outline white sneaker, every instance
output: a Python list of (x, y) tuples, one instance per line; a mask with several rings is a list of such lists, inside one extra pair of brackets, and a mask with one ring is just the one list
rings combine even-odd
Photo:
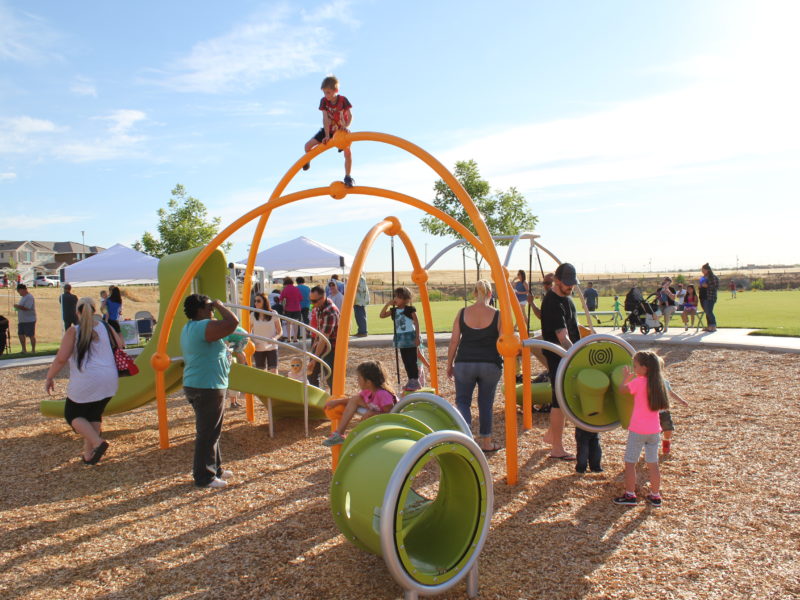
[(220, 479), (226, 481), (229, 479), (234, 475), (232, 471), (228, 470), (223, 470), (221, 474), (217, 477)]
[(208, 488), (219, 489), (227, 487), (227, 482), (223, 479), (215, 477), (206, 487)]

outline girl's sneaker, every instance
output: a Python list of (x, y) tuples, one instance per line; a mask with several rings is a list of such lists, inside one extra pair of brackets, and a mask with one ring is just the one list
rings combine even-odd
[(636, 505), (638, 502), (637, 495), (626, 492), (624, 495), (613, 499), (613, 503), (621, 505)]
[(654, 508), (658, 508), (661, 507), (662, 503), (662, 499), (660, 495), (648, 494), (646, 497), (649, 502)]
[(322, 445), (329, 447), (342, 444), (345, 440), (344, 436), (335, 431), (334, 433), (324, 440), (323, 439)]
[(355, 182), (353, 178), (349, 175), (345, 175), (343, 182), (347, 188), (351, 188), (353, 187)]

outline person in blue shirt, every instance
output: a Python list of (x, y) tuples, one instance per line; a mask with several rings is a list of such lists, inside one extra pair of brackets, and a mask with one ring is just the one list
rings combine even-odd
[[(194, 452), (193, 476), (196, 487), (225, 488), (232, 473), (221, 468), (221, 458), (219, 443), (225, 409), (225, 401), (230, 365), (224, 338), (234, 332), (239, 323), (238, 318), (218, 300), (210, 300), (206, 295), (192, 294), (184, 300), (184, 313), (189, 320), (181, 332), (180, 340), (184, 364), (183, 382), (185, 396), (195, 411), (196, 433)], [(221, 321), (214, 318), (214, 309), (221, 315)]]
[(310, 287), (305, 284), (305, 280), (302, 276), (296, 278), (297, 288), (301, 293), (302, 298), (301, 303), (301, 319), (304, 324), (309, 324), (309, 312), (311, 304), (310, 297)]

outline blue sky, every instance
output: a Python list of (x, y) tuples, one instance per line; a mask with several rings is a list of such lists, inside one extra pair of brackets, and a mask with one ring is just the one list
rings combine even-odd
[[(701, 264), (800, 263), (797, 237), (800, 153), (800, 81), (797, 74), (799, 4), (791, 1), (553, 2), (390, 2), (334, 0), (327, 2), (42, 2), (0, 1), (0, 239), (82, 240), (95, 245), (130, 244), (157, 225), (156, 213), (179, 182), (226, 224), (263, 202), (321, 124), (319, 82), (334, 72), (354, 107), (353, 130), (389, 132), (418, 144), (451, 168), (457, 160), (474, 158), (494, 188), (518, 187), (537, 216), (543, 244), (584, 271), (696, 268)], [(367, 230), (384, 216), (398, 215), (422, 254), (432, 256), (450, 241), (421, 233), (419, 211), (377, 198), (359, 196), (337, 201), (327, 198), (308, 200), (274, 213), (261, 247), (306, 235), (353, 254)], [(355, 182), (432, 199), (433, 174), (401, 151), (373, 142), (353, 145)], [(290, 191), (323, 185), (343, 176), (341, 155), (329, 150), (296, 178)], [(389, 270), (388, 240), (381, 240), (367, 262), (368, 270)], [(252, 229), (235, 234), (233, 258), (245, 256)], [(440, 262), (441, 268), (460, 268), (460, 254)], [(524, 249), (515, 256), (515, 266), (528, 263)], [(398, 254), (399, 269), (409, 264)]]

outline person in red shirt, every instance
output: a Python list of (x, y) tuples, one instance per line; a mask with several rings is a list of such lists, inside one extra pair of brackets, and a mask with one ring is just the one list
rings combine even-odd
[[(340, 316), (339, 311), (333, 301), (326, 297), (324, 289), (320, 286), (314, 286), (310, 292), (310, 299), (314, 316), (316, 320), (316, 329), (328, 339), (331, 345), (330, 351), (325, 355), (326, 345), (321, 336), (314, 334), (312, 341), (312, 351), (316, 356), (321, 357), (330, 368), (332, 373), (335, 357), (335, 346)], [(312, 371), (309, 375), (309, 383), (319, 387), (319, 373), (321, 369), (318, 363), (314, 362)], [(332, 381), (332, 377), (327, 377), (328, 386)]]
[[(294, 285), (292, 277), (285, 277), (283, 281), (283, 288), (279, 296), (279, 301), (282, 305), (284, 309), (284, 315), (297, 321), (301, 321), (302, 315), (301, 309), (302, 295), (301, 291)], [(298, 341), (299, 331), (299, 326), (294, 323), (289, 323), (287, 327), (289, 341), (294, 342)]]
[[(305, 152), (308, 152), (318, 145), (327, 143), (336, 131), (340, 130), (349, 131), (349, 127), (352, 121), (351, 104), (347, 98), (339, 94), (339, 80), (334, 76), (328, 76), (322, 81), (321, 89), (324, 95), (320, 102), (319, 108), (323, 113), (323, 127), (305, 145)], [(355, 184), (351, 176), (352, 156), (350, 147), (343, 150), (341, 148), (338, 152), (344, 152), (345, 164), (345, 176), (343, 181), (347, 187), (351, 187)], [(303, 166), (303, 170), (309, 170), (310, 162)]]

